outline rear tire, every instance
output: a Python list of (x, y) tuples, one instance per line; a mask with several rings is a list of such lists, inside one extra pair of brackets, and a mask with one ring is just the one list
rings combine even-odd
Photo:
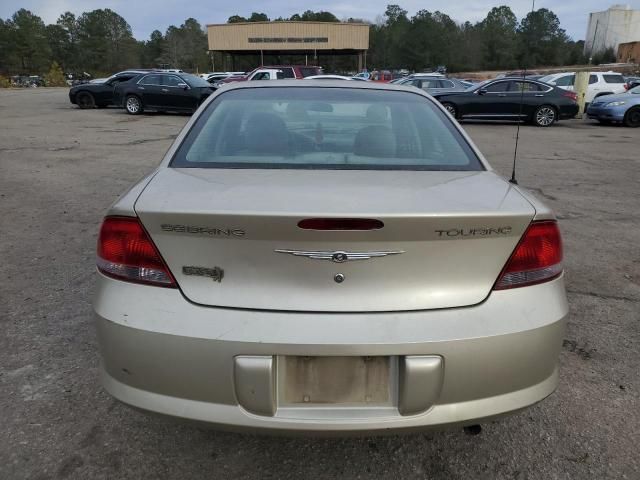
[(79, 92), (76, 97), (76, 103), (80, 109), (91, 109), (95, 107), (95, 100), (92, 94), (87, 92)]
[(141, 99), (135, 95), (130, 95), (125, 98), (125, 109), (128, 114), (135, 115), (141, 114), (144, 110)]
[(640, 127), (640, 107), (636, 106), (629, 109), (626, 113), (623, 121), (624, 125), (628, 127), (635, 128)]
[(445, 109), (455, 118), (457, 118), (457, 110), (455, 105), (451, 103), (447, 102), (446, 102), (442, 104)]
[(549, 105), (542, 105), (537, 108), (534, 113), (532, 119), (533, 124), (540, 127), (548, 127), (554, 124), (557, 120), (557, 114), (555, 108)]

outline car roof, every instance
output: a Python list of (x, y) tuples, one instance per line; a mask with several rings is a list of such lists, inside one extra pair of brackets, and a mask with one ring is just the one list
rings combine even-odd
[(321, 67), (314, 65), (308, 65), (288, 64), (283, 64), (279, 65), (275, 64), (277, 65), (263, 65), (256, 68), (321, 68)]
[(543, 83), (545, 82), (540, 82), (540, 80), (526, 77), (518, 76), (511, 76), (509, 77), (503, 77), (494, 79), (490, 79), (490, 81), (526, 81), (536, 83)]
[(429, 77), (446, 78), (446, 76), (442, 74), (434, 72), (430, 73), (415, 73), (408, 76), (413, 77)]
[(309, 88), (348, 88), (374, 90), (397, 91), (421, 94), (427, 98), (431, 98), (428, 94), (420, 89), (409, 88), (405, 86), (395, 84), (376, 82), (369, 82), (349, 81), (329, 79), (313, 79), (300, 82), (299, 80), (287, 79), (275, 80), (267, 82), (236, 82), (227, 84), (224, 89), (225, 92), (236, 89), (255, 88), (292, 87)]
[(314, 75), (306, 77), (305, 76), (305, 80), (321, 79), (328, 80), (332, 79), (339, 80), (352, 80), (352, 77), (345, 76), (334, 74), (323, 74), (321, 75)]

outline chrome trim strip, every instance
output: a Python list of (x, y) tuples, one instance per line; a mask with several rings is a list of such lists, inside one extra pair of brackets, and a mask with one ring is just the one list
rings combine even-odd
[(367, 260), (373, 258), (377, 258), (405, 253), (406, 252), (398, 250), (394, 251), (381, 251), (359, 252), (335, 251), (304, 251), (280, 249), (276, 249), (274, 252), (304, 257), (311, 259), (322, 260), (329, 260), (338, 263), (343, 263), (347, 261), (358, 260)]

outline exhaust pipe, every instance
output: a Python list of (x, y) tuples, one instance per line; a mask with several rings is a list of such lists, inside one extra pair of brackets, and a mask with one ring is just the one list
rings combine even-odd
[(481, 425), (477, 424), (476, 425), (472, 425), (463, 427), (463, 430), (465, 434), (473, 436), (478, 435), (482, 432), (482, 428)]

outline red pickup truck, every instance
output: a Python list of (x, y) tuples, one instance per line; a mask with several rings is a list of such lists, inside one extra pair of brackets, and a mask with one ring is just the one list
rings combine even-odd
[(263, 69), (276, 69), (282, 71), (284, 79), (301, 79), (310, 76), (318, 75), (322, 74), (322, 68), (318, 66), (302, 65), (272, 65), (268, 66), (262, 66), (258, 67), (244, 75), (240, 76), (230, 76), (219, 82), (222, 83), (227, 83), (241, 81), (247, 81), (252, 79), (254, 73)]

